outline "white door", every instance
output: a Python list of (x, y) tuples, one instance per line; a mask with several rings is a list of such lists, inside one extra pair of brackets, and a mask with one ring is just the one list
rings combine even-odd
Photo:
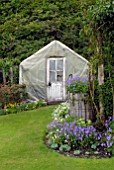
[(64, 100), (65, 98), (65, 58), (49, 58), (47, 61), (47, 100), (50, 101), (55, 101)]

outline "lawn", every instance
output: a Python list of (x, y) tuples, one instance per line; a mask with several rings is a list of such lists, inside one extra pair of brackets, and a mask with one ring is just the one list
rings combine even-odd
[(113, 170), (114, 168), (114, 158), (106, 159), (86, 159), (72, 158), (66, 157), (48, 149), (43, 142), (43, 138), (45, 129), (47, 125), (51, 120), (51, 113), (54, 107), (55, 106), (51, 106), (49, 107), (44, 107), (33, 111), (23, 112), (16, 114), (12, 114), (4, 116), (0, 116), (0, 170), (71, 170), (108, 170)]

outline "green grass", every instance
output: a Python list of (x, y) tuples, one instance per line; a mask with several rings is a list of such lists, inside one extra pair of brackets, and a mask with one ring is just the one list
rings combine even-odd
[(53, 109), (54, 105), (49, 107), (45, 107), (32, 111), (25, 112), (3, 116), (0, 116), (0, 170), (108, 170), (113, 170), (114, 168), (114, 158), (106, 159), (83, 159), (66, 157), (48, 149), (43, 142), (43, 139), (44, 131), (48, 123), (50, 122), (51, 118), (51, 113)]

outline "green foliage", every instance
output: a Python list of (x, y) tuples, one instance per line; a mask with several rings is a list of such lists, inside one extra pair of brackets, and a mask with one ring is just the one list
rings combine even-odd
[(107, 1), (107, 0), (102, 1), (98, 0), (96, 0), (96, 3), (94, 5), (90, 6), (89, 10), (90, 14), (90, 18), (92, 19), (91, 23), (95, 30), (96, 29), (97, 29), (104, 32), (113, 29), (113, 25), (114, 23), (112, 23), (113, 19), (114, 12), (113, 10), (114, 6), (114, 2), (111, 0)]
[(87, 36), (85, 37), (79, 34), (83, 26), (82, 21), (82, 17), (84, 14), (83, 8), (80, 6), (84, 4), (85, 8), (93, 2), (88, 2), (86, 3), (82, 1), (78, 1), (72, 0), (74, 1), (64, 0), (60, 2), (56, 1), (27, 0), (24, 1), (20, 0), (15, 0), (7, 2), (2, 1), (0, 7), (0, 40), (1, 38), (0, 45), (1, 50), (0, 55), (3, 58), (7, 57), (10, 58), (19, 58), (21, 61), (29, 56), (41, 48), (52, 40), (57, 39), (61, 41), (84, 56), (88, 56), (88, 52), (86, 46), (88, 42)]
[(102, 90), (103, 100), (104, 110), (106, 118), (113, 115), (113, 103), (112, 105), (113, 101), (113, 93), (112, 84), (114, 87), (114, 83), (112, 78), (112, 81), (108, 80), (105, 81), (103, 85), (99, 86), (97, 80), (95, 80), (95, 96), (94, 100), (95, 98), (95, 102), (97, 106), (98, 107), (99, 107), (98, 104), (99, 100), (99, 96), (100, 90)]
[(10, 70), (11, 66), (13, 70), (13, 82), (14, 84), (18, 84), (19, 80), (19, 66), (18, 66), (20, 62), (21, 61), (17, 58), (13, 58), (15, 59), (11, 58), (11, 59), (7, 57), (8, 58), (0, 59), (0, 69), (3, 71), (4, 70), (6, 81), (6, 82), (11, 84), (11, 75)]
[[(19, 71), (18, 66), (21, 61), (30, 56), (37, 51), (47, 44), (51, 41), (55, 39), (59, 40), (64, 43), (72, 49), (86, 58), (89, 57), (90, 52), (88, 50), (88, 39), (87, 35), (81, 35), (80, 33), (83, 27), (82, 19), (85, 12), (82, 6), (84, 5), (86, 9), (92, 2), (75, 1), (75, 0), (71, 1), (67, 0), (57, 1), (49, 1), (33, 0), (35, 1), (29, 0), (17, 0), (7, 1), (1, 0), (0, 9), (0, 58), (7, 58), (9, 61), (13, 59), (18, 59), (18, 61), (12, 63), (13, 68), (14, 72), (14, 83), (16, 84), (18, 83)], [(9, 68), (6, 72), (8, 81), (9, 81)]]
[[(99, 60), (100, 58), (100, 54), (98, 54), (98, 48), (99, 42), (98, 37), (100, 36), (102, 40), (100, 41), (102, 41), (101, 46), (102, 44), (102, 53), (104, 53), (102, 56), (103, 60), (105, 55), (104, 50), (105, 47), (108, 47), (111, 48), (111, 46), (109, 47), (109, 43), (111, 43), (111, 39), (113, 39), (114, 32), (113, 31), (114, 24), (113, 20), (114, 16), (114, 4), (113, 0), (108, 0), (110, 1), (104, 0), (105, 1), (97, 0), (93, 3), (93, 4), (88, 7), (87, 14), (85, 20), (86, 24), (84, 26), (85, 29), (87, 34), (90, 35), (90, 45), (94, 45), (94, 49), (95, 55)], [(111, 49), (110, 52), (111, 53), (112, 53)]]
[[(110, 80), (108, 80), (102, 85), (101, 89), (102, 87), (103, 97), (104, 111), (106, 115), (106, 116), (110, 116), (113, 115), (113, 107), (114, 107), (112, 103), (113, 103), (113, 92)], [(112, 83), (114, 88), (114, 81)]]
[(114, 132), (114, 120), (113, 120), (109, 123), (110, 129), (111, 127), (113, 134)]

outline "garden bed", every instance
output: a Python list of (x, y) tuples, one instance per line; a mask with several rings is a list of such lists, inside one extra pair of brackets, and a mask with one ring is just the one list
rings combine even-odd
[(76, 116), (72, 116), (68, 113), (70, 112), (68, 103), (64, 103), (62, 104), (61, 104), (56, 108), (52, 114), (53, 121), (52, 119), (52, 121), (48, 126), (46, 134), (44, 141), (48, 148), (53, 149), (57, 152), (66, 156), (76, 157), (85, 158), (109, 158), (113, 156), (114, 156), (114, 118), (112, 117), (111, 117), (107, 120), (106, 120), (105, 124), (99, 127), (98, 126), (98, 122), (93, 124), (90, 120), (86, 120), (86, 121), (82, 118), (77, 118)]
[(9, 114), (18, 113), (24, 111), (33, 110), (43, 106), (46, 106), (48, 104), (46, 102), (42, 101), (30, 102), (32, 103), (25, 101), (18, 103), (10, 103), (6, 105), (5, 106), (3, 109), (0, 109), (0, 115), (5, 115)]

